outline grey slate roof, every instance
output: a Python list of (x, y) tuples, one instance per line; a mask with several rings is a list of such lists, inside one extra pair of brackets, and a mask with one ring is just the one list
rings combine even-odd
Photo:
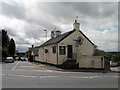
[(74, 32), (76, 30), (72, 30), (72, 31), (67, 32), (58, 36), (54, 38), (52, 38), (47, 41), (40, 46), (41, 47), (49, 45), (58, 43), (59, 42)]
[[(52, 38), (47, 41), (40, 46), (38, 47), (43, 47), (49, 45), (58, 43), (64, 39), (75, 31), (75, 28), (74, 30), (67, 32), (58, 36), (54, 38)], [(81, 30), (80, 33), (93, 45), (95, 44), (91, 42), (85, 35)]]

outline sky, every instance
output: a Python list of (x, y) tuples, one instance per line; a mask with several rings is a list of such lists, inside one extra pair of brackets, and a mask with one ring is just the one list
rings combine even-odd
[[(106, 51), (118, 51), (118, 4), (117, 0), (113, 2), (87, 2), (89, 1), (83, 2), (74, 2), (66, 0), (66, 2), (61, 2), (58, 0), (51, 2), (41, 2), (41, 0), (0, 0), (0, 29), (5, 29), (8, 33), (9, 36), (15, 40), (16, 45), (16, 49), (20, 52), (27, 51), (29, 47), (33, 44), (36, 46), (39, 46), (46, 41), (46, 32), (43, 30), (47, 30), (47, 39), (50, 39), (50, 35), (51, 31), (55, 29), (56, 26), (56, 30), (60, 30), (63, 33), (73, 30), (73, 25), (74, 21), (78, 15), (78, 21), (80, 24), (80, 29), (94, 44), (98, 46), (99, 49)], [(60, 2), (55, 2), (58, 1)]]

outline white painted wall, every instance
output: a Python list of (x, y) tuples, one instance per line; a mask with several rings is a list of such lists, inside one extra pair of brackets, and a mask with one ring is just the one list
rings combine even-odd
[(39, 56), (35, 56), (34, 58), (35, 60), (39, 60)]
[[(57, 62), (57, 53), (53, 53), (52, 50), (52, 46), (54, 45), (50, 45), (48, 46), (39, 48), (39, 61), (43, 62), (52, 63), (50, 64), (55, 64), (56, 66)], [(49, 50), (48, 51), (48, 53), (45, 53), (45, 49)]]
[[(85, 56), (78, 58), (79, 64), (79, 68), (94, 68), (99, 69), (106, 68), (104, 66), (104, 57), (102, 56)], [(102, 57), (103, 59), (103, 60), (101, 59)]]
[[(67, 53), (67, 45), (72, 45), (73, 47), (73, 53), (77, 53), (77, 56), (84, 56), (82, 55), (92, 56), (94, 52), (94, 47), (81, 33), (77, 30), (74, 32), (66, 38), (59, 43), (58, 44), (58, 63), (59, 65), (63, 63), (64, 61), (65, 60), (66, 60), (68, 54)], [(39, 48), (39, 59), (40, 61), (54, 64), (57, 64), (57, 53), (53, 53), (52, 50), (52, 46), (54, 45), (48, 45), (50, 46), (46, 46), (43, 48), (44, 47)], [(77, 40), (80, 35), (83, 39), (83, 44), (78, 46), (77, 48), (75, 45), (75, 41), (73, 40)], [(64, 55), (59, 55), (59, 46), (66, 46), (66, 54)], [(45, 49), (48, 49), (48, 53), (45, 53)], [(74, 56), (76, 55), (74, 55), (72, 56), (75, 58), (78, 58)]]
[[(58, 46), (66, 46), (66, 55), (59, 55), (58, 57), (59, 59), (58, 60), (60, 64), (63, 62), (63, 58), (64, 60), (67, 56), (67, 45), (72, 45), (73, 47), (73, 53), (77, 53), (77, 56), (83, 56), (84, 55), (89, 56), (93, 56), (94, 50), (94, 45), (91, 44), (80, 32), (76, 30), (75, 32), (74, 32), (66, 38), (59, 43)], [(79, 47), (76, 47), (74, 39), (75, 40), (77, 40), (80, 35), (83, 39), (83, 44), (78, 46)], [(76, 58), (74, 54), (73, 56), (75, 58)]]

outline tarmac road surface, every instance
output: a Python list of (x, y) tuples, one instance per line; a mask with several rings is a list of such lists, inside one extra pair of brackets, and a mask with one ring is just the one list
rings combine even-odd
[(6, 63), (2, 64), (2, 74), (0, 75), (0, 79), (2, 76), (2, 88), (118, 88), (118, 77), (119, 79), (118, 73), (108, 72), (109, 73), (95, 72), (69, 72), (57, 71), (44, 68), (42, 64), (41, 64), (38, 66), (27, 61), (16, 61), (13, 63)]

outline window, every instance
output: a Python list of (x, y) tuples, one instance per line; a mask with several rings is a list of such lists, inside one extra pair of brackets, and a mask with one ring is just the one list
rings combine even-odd
[(83, 38), (82, 37), (78, 37), (78, 41), (77, 39), (79, 45), (81, 45), (83, 42)]
[(45, 53), (48, 53), (48, 51), (49, 50), (45, 49)]
[(66, 53), (66, 47), (64, 46), (60, 46), (59, 49), (59, 54), (61, 55), (65, 55)]
[(56, 46), (53, 46), (52, 49), (53, 53), (56, 53)]

